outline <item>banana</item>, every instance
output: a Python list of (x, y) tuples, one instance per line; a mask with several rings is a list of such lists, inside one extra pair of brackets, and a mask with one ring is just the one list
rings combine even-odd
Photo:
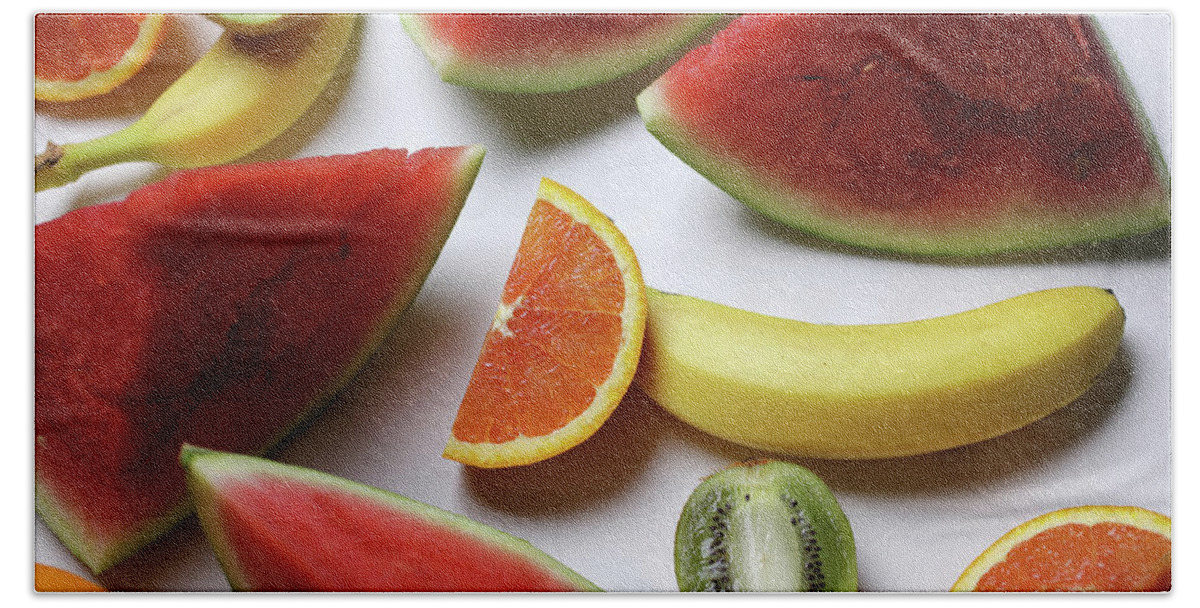
[(739, 444), (800, 457), (859, 459), (907, 456), (961, 446), (1007, 433), (1048, 415), (1081, 395), (1114, 358), (1124, 330), (1124, 311), (1110, 291), (1091, 287), (1066, 287), (1030, 293), (957, 314), (906, 323), (871, 325), (820, 325), (762, 315), (695, 298), (647, 289), (649, 311), (643, 351), (634, 383), (676, 417), (708, 433)]
[(227, 30), (206, 54), (165, 91), (139, 120), (123, 130), (85, 142), (62, 145), (49, 144), (46, 151), (35, 159), (35, 190), (40, 191), (73, 182), (88, 171), (120, 162), (149, 161), (179, 169), (219, 164), (235, 160), (261, 147), (292, 125), (308, 108), (328, 83), (352, 38), (356, 14), (330, 14), (302, 22), (299, 26), (268, 36), (247, 36)]
[(320, 14), (300, 13), (209, 13), (204, 16), (229, 31), (251, 36), (259, 36), (275, 34), (297, 26), (306, 20), (323, 18)]

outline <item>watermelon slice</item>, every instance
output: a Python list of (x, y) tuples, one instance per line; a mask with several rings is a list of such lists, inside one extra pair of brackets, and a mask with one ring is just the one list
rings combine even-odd
[(1081, 243), (1150, 231), (1169, 223), (1168, 171), (1136, 99), (1092, 18), (1075, 15), (987, 15), (945, 14), (795, 15), (742, 16), (705, 46), (693, 50), (638, 96), (637, 104), (648, 128), (667, 148), (734, 197), (766, 215), (797, 228), (852, 245), (919, 254), (971, 255)]
[(400, 14), (406, 30), (446, 82), (490, 91), (535, 93), (566, 91), (606, 82), (641, 68), (670, 54), (715, 22), (719, 14), (511, 14)]
[(486, 592), (513, 591), (599, 591), (592, 583), (523, 540), (458, 515), (383, 490), (310, 469), (282, 464), (259, 458), (184, 446), (180, 459), (187, 471), (188, 485), (203, 528), (233, 589), (241, 591), (463, 591)]
[(482, 160), (482, 147), (458, 147), (417, 151), (379, 150), (359, 154), (184, 171), (134, 192), (124, 201), (83, 208), (35, 227), (35, 478), (37, 510), (48, 525), (84, 564), (99, 573), (167, 531), (188, 512), (184, 479), (176, 459), (183, 442), (236, 451), (261, 452), (279, 441), (316, 407), (328, 401), (366, 361), (423, 283), (456, 219)]

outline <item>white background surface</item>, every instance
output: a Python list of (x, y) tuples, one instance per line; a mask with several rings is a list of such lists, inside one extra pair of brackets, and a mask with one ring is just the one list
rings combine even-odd
[[(482, 143), (488, 150), (478, 180), (436, 266), (399, 328), (344, 396), (274, 457), (408, 495), (524, 537), (609, 591), (673, 591), (672, 539), (680, 508), (701, 477), (734, 461), (760, 454), (691, 430), (634, 389), (595, 437), (560, 457), (529, 467), (496, 471), (470, 470), (439, 456), (514, 255), (540, 176), (551, 177), (578, 191), (609, 215), (630, 240), (649, 285), (765, 313), (816, 322), (871, 323), (910, 320), (957, 312), (1037, 289), (1081, 283), (1113, 289), (1127, 312), (1125, 341), (1115, 363), (1088, 394), (1047, 419), (996, 440), (925, 456), (864, 462), (800, 460), (830, 484), (855, 529), (863, 591), (933, 591), (947, 589), (971, 560), (1006, 530), (1042, 512), (1082, 504), (1134, 504), (1171, 515), (1171, 245), (1168, 230), (1136, 238), (1051, 252), (956, 262), (885, 256), (825, 243), (781, 227), (747, 210), (669, 153), (644, 129), (632, 100), (670, 61), (606, 85), (565, 94), (522, 96), (478, 92), (441, 83), (392, 15), (377, 14), (363, 21), (361, 50), (303, 123), (253, 158), (357, 152), (372, 148)], [(1171, 158), (1171, 22), (1167, 16), (1102, 16), (1103, 24), (1151, 117), (1169, 163)], [(104, 585), (154, 590), (225, 590), (227, 585), (198, 527), (190, 521), (160, 543), (104, 575)], [(51, 138), (62, 144), (104, 134), (132, 121), (150, 99), (122, 95), (66, 113), (39, 106), (34, 128), (37, 151)], [(129, 164), (94, 172), (72, 185), (36, 195), (36, 221), (46, 221), (74, 207), (116, 199), (166, 174), (154, 165)], [(176, 73), (217, 34), (215, 27), (194, 16), (144, 79)], [(86, 573), (39, 520), (35, 525), (36, 560)]]

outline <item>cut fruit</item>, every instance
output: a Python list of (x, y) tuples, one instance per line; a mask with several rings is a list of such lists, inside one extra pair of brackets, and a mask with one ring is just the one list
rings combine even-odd
[(73, 573), (54, 567), (39, 563), (35, 563), (35, 582), (34, 587), (36, 592), (102, 592), (107, 590), (98, 585)]
[(851, 526), (832, 492), (824, 482), (808, 469), (789, 462), (762, 459), (734, 464), (706, 478), (690, 495), (677, 524), (675, 539), (675, 573), (680, 591), (773, 592), (858, 591), (858, 580), (855, 543)]
[(1171, 587), (1171, 521), (1169, 517), (1138, 507), (1084, 506), (1059, 510), (1038, 517), (1017, 527), (1003, 536), (971, 563), (953, 587), (953, 591), (1169, 591)]
[(559, 454), (591, 437), (617, 406), (632, 380), (640, 352), (646, 317), (646, 292), (633, 250), (613, 223), (584, 198), (554, 181), (543, 179), (496, 313), (454, 423), (444, 457), (470, 465), (491, 468), (530, 464)]
[(511, 14), (400, 14), (406, 30), (446, 82), (485, 90), (532, 93), (566, 91), (609, 81), (643, 67), (679, 48), (715, 21), (719, 14)]
[(125, 201), (82, 208), (35, 227), (35, 473), (37, 510), (47, 524), (84, 564), (98, 573), (166, 532), (189, 511), (178, 452), (182, 442), (250, 453), (268, 449), (344, 387), (384, 338), (421, 286), (457, 218), (484, 154), (481, 147), (375, 151), (356, 154), (183, 171), (134, 192)]
[(599, 591), (592, 583), (523, 540), (464, 517), (383, 490), (310, 469), (286, 465), (259, 458), (184, 446), (180, 458), (187, 471), (188, 484), (201, 524), (233, 589), (242, 591), (492, 592), (509, 591)]
[(638, 97), (638, 107), (648, 128), (667, 148), (736, 199), (774, 219), (825, 238), (858, 246), (909, 253), (965, 256), (1087, 242), (1149, 231), (1169, 224), (1169, 180), (1166, 165), (1136, 99), (1097, 26), (1085, 15), (864, 14), (858, 15), (791, 15), (745, 15), (715, 37), (712, 44), (694, 49)]
[(162, 40), (169, 18), (166, 14), (64, 14), (42, 13), (35, 16), (35, 99), (40, 101), (63, 102), (85, 99), (109, 92), (139, 72), (150, 59)]

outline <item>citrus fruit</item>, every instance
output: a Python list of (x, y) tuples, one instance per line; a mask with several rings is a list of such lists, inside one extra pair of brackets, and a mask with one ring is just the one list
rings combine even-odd
[(1084, 506), (1054, 511), (1031, 520), (1008, 532), (971, 563), (953, 587), (951, 591), (1168, 591), (1171, 587), (1171, 520), (1166, 516), (1138, 507), (1110, 506)]
[(162, 39), (168, 17), (160, 14), (62, 14), (42, 13), (35, 17), (35, 100), (57, 102), (75, 101), (107, 93), (133, 76), (147, 63)]
[(470, 465), (491, 468), (531, 464), (559, 454), (589, 438), (614, 411), (631, 382), (641, 347), (647, 308), (641, 272), (629, 243), (608, 218), (580, 195), (551, 180), (543, 179), (494, 317), (452, 429), (444, 457)]
[(105, 591), (105, 589), (73, 573), (54, 567), (35, 562), (35, 590), (39, 592), (90, 592)]

